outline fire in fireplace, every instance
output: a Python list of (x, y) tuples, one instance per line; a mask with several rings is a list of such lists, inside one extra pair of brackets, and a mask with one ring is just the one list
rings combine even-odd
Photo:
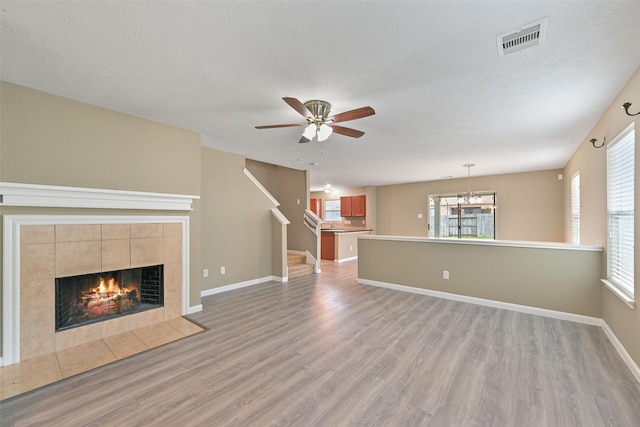
[(62, 330), (119, 316), (131, 314), (163, 306), (163, 265), (156, 265), (144, 267), (66, 277), (56, 278), (56, 331)]

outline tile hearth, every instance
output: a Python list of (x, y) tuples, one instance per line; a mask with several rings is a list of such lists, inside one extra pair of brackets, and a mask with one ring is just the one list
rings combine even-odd
[(4, 400), (72, 376), (163, 345), (203, 331), (202, 327), (182, 317), (173, 319), (136, 329), (83, 344), (25, 360), (19, 363), (0, 368), (0, 400)]

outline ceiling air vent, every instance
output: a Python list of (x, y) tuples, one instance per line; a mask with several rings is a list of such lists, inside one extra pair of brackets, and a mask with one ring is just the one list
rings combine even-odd
[(543, 44), (547, 23), (547, 18), (542, 19), (515, 29), (498, 35), (497, 38), (498, 56), (500, 57), (531, 47)]

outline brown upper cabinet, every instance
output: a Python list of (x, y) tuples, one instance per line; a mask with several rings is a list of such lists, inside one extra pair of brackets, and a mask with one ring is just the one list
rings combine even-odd
[(322, 218), (322, 210), (323, 200), (320, 198), (311, 198), (310, 201), (310, 210), (319, 217)]
[(346, 196), (340, 198), (341, 206), (341, 217), (366, 217), (366, 195), (360, 195), (358, 196)]

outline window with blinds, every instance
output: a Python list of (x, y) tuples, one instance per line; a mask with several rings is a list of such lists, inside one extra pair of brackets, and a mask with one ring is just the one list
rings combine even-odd
[(629, 296), (633, 297), (634, 293), (634, 207), (635, 131), (633, 124), (607, 145), (607, 214), (608, 228), (607, 251), (607, 275), (608, 281)]
[(571, 200), (572, 240), (572, 244), (580, 244), (580, 176), (579, 172), (575, 172), (577, 173), (572, 177), (571, 182)]

